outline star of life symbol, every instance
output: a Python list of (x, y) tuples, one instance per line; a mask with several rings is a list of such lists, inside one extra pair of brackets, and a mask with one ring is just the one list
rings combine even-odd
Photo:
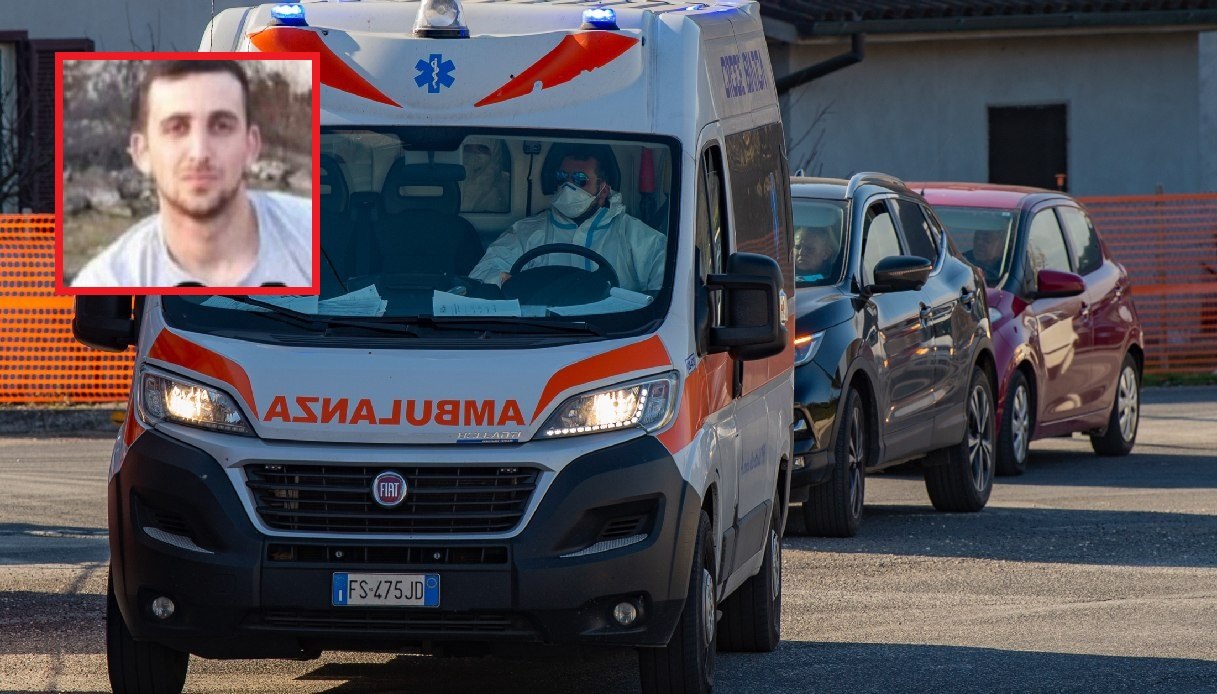
[(451, 74), (455, 68), (454, 63), (450, 60), (443, 59), (442, 54), (431, 54), (427, 60), (420, 59), (416, 64), (416, 69), (419, 73), (415, 78), (416, 85), (420, 88), (426, 86), (428, 93), (439, 93), (442, 87), (451, 87), (454, 82), (454, 78)]

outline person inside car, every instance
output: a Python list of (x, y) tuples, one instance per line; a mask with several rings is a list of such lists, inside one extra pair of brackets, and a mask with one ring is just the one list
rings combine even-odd
[(813, 282), (823, 280), (833, 275), (839, 250), (831, 227), (799, 226), (794, 230), (794, 245), (796, 280)]
[(965, 257), (969, 262), (982, 270), (988, 284), (994, 283), (1000, 275), (1005, 246), (1006, 233), (998, 230), (979, 229), (974, 232), (972, 248), (964, 253)]
[[(557, 243), (574, 244), (586, 247), (604, 257), (618, 274), (621, 288), (639, 292), (658, 289), (662, 286), (666, 241), (660, 233), (626, 212), (621, 194), (611, 189), (599, 159), (604, 156), (601, 149), (591, 146), (584, 148), (575, 147), (563, 158), (556, 172), (559, 185), (552, 197), (550, 209), (516, 222), (489, 246), (483, 257), (470, 273), (470, 278), (500, 286), (509, 279), (512, 264), (527, 251), (540, 246)], [(570, 254), (549, 254), (537, 258), (526, 267), (563, 264), (594, 269), (593, 261)]]

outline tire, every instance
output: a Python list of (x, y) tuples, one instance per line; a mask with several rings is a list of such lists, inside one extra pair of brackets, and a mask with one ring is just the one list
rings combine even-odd
[(134, 640), (119, 609), (113, 589), (113, 577), (108, 580), (106, 627), (106, 644), (109, 678), (112, 690), (116, 694), (180, 694), (183, 690), (188, 668), (189, 654), (173, 650), (160, 644)]
[(725, 600), (722, 606), (722, 618), (719, 624), (718, 650), (742, 652), (773, 652), (780, 642), (781, 600), (782, 575), (780, 523), (781, 519), (780, 496), (774, 499), (775, 504), (764, 552), (764, 559), (758, 573), (750, 578)]
[(1102, 434), (1090, 436), (1091, 444), (1095, 453), (1101, 456), (1125, 456), (1134, 448), (1139, 422), (1140, 404), (1140, 374), (1135, 360), (1131, 354), (1126, 354), (1116, 384), (1116, 395), (1106, 428)]
[(980, 368), (974, 368), (969, 385), (968, 396), (965, 402), (965, 434), (960, 443), (933, 453), (924, 472), (926, 488), (933, 506), (940, 511), (975, 512), (984, 508), (991, 493), (995, 463), (995, 429), (992, 387), (988, 378)]
[(1010, 378), (997, 444), (996, 474), (1003, 476), (1015, 476), (1023, 474), (1026, 469), (1030, 441), (1034, 428), (1034, 409), (1029, 385), (1021, 371), (1016, 370)]
[(712, 691), (714, 677), (717, 628), (717, 580), (716, 559), (710, 516), (703, 510), (700, 517), (691, 571), (689, 592), (679, 621), (668, 644), (662, 647), (638, 649), (641, 689), (644, 694), (706, 694)]
[(825, 537), (852, 537), (857, 533), (863, 512), (865, 488), (865, 471), (870, 461), (870, 446), (867, 436), (867, 419), (861, 395), (852, 387), (846, 395), (843, 419), (839, 422), (833, 447), (833, 469), (829, 480), (810, 488), (808, 499), (801, 505), (806, 531), (811, 535)]

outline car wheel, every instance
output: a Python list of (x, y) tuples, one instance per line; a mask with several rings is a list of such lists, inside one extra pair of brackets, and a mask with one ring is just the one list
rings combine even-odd
[(1116, 385), (1116, 396), (1105, 431), (1100, 435), (1092, 435), (1090, 439), (1094, 453), (1103, 456), (1126, 456), (1134, 447), (1139, 423), (1140, 403), (1140, 376), (1135, 359), (1126, 353)]
[(643, 694), (707, 694), (713, 690), (718, 613), (716, 600), (717, 580), (716, 561), (710, 516), (703, 510), (700, 517), (694, 551), (689, 590), (681, 617), (669, 641), (665, 646), (656, 648), (642, 648), (638, 649), (641, 686)]
[(1026, 469), (1030, 441), (1034, 428), (1034, 409), (1029, 386), (1023, 372), (1015, 370), (1010, 380), (998, 440), (997, 451), (996, 474), (1006, 476), (1022, 475)]
[(992, 489), (995, 463), (995, 430), (993, 401), (989, 379), (981, 369), (974, 367), (965, 404), (965, 434), (960, 443), (932, 453), (925, 468), (925, 484), (932, 504), (939, 511), (976, 512), (986, 505)]
[(776, 649), (780, 641), (782, 571), (780, 526), (781, 515), (780, 496), (774, 499), (774, 507), (762, 564), (758, 573), (750, 578), (723, 602), (722, 617), (719, 625), (718, 646), (720, 650), (746, 652), (770, 652)]
[(861, 395), (852, 387), (847, 394), (842, 418), (838, 425), (833, 448), (833, 469), (829, 479), (809, 489), (809, 498), (801, 505), (805, 528), (810, 535), (828, 537), (853, 537), (857, 532), (864, 508), (865, 472), (870, 462), (870, 444), (867, 434), (867, 419)]
[(189, 654), (177, 651), (157, 643), (134, 640), (119, 609), (113, 588), (113, 578), (109, 578), (107, 596), (106, 635), (107, 664), (112, 691), (116, 694), (180, 694), (183, 690), (188, 668)]

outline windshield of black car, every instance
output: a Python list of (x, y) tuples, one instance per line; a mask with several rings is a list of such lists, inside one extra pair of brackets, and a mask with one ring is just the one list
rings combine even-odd
[[(166, 313), (186, 316), (192, 323), (227, 328), (268, 323), (245, 315), (281, 308), (309, 316), (401, 323), (486, 318), (508, 333), (513, 319), (532, 332), (550, 325), (561, 334), (560, 322), (593, 326), (593, 332), (624, 333), (644, 329), (663, 317), (670, 301), (677, 230), (678, 145), (671, 138), (595, 133), (440, 127), (322, 127), (320, 147), (320, 294), (316, 296), (258, 296), (270, 308), (219, 296), (166, 297)], [(278, 321), (275, 330), (309, 330), (308, 321)]]
[(982, 271), (987, 287), (997, 287), (1010, 270), (1012, 250), (1019, 219), (1019, 211), (1007, 209), (943, 206), (935, 205), (935, 212), (946, 228), (951, 239), (967, 260)]
[(794, 245), (796, 286), (800, 287), (833, 285), (837, 283), (842, 275), (845, 243), (846, 205), (844, 201), (825, 200), (806, 198), (793, 198), (792, 203), (794, 222)]

